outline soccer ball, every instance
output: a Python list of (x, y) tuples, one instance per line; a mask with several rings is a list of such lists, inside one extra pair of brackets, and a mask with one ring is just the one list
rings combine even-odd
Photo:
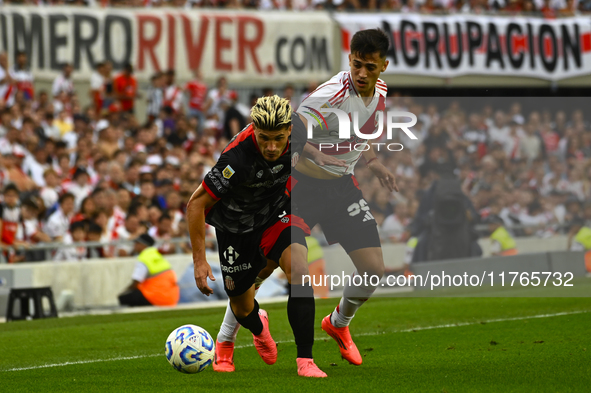
[(172, 332), (168, 337), (165, 344), (165, 354), (168, 361), (176, 370), (186, 373), (197, 373), (203, 371), (206, 367), (212, 363), (215, 352), (215, 344), (210, 334), (204, 329), (198, 326), (192, 325), (183, 325)]

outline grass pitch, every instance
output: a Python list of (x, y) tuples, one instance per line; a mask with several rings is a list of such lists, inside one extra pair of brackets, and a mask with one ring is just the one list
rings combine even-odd
[(177, 372), (168, 363), (164, 355), (164, 342), (169, 333), (178, 326), (189, 323), (202, 326), (215, 337), (224, 314), (221, 308), (100, 316), (87, 316), (0, 324), (0, 392), (129, 392), (178, 392), (289, 391), (364, 392), (383, 391), (414, 392), (590, 392), (591, 385), (591, 298), (459, 298), (373, 298), (361, 309), (351, 325), (353, 336), (364, 358), (364, 365), (353, 366), (341, 360), (336, 343), (320, 330), (320, 320), (334, 308), (338, 299), (317, 300), (316, 337), (314, 351), (316, 363), (330, 376), (323, 380), (297, 377), (293, 337), (287, 320), (285, 304), (266, 305), (272, 334), (279, 343), (279, 360), (274, 366), (265, 365), (252, 346), (252, 336), (244, 328), (239, 332), (235, 354), (236, 372), (231, 374), (216, 374), (210, 367), (200, 374), (188, 375)]

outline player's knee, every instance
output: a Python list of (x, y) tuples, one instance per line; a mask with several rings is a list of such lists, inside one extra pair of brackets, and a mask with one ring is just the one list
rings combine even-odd
[(305, 282), (310, 281), (310, 276), (308, 268), (307, 263), (297, 263), (296, 266), (292, 266), (290, 277), (288, 281), (291, 284), (297, 285), (301, 285)]
[(309, 271), (307, 261), (301, 258), (294, 257), (288, 259), (284, 264), (284, 270), (289, 284), (300, 285), (309, 279)]
[(385, 273), (385, 267), (383, 263), (375, 263), (366, 267), (363, 272), (358, 272), (361, 274), (366, 274), (369, 276), (376, 276), (380, 278), (381, 279)]
[(235, 309), (237, 310), (233, 310), (236, 318), (241, 319), (245, 318), (251, 313), (244, 310), (246, 309), (240, 308)]
[(234, 303), (231, 299), (231, 308), (233, 313), (236, 318), (240, 319), (245, 318), (251, 313), (253, 308), (250, 304), (246, 304), (245, 302), (234, 301)]
[(385, 267), (383, 263), (383, 262), (379, 264), (375, 269), (374, 275), (375, 275), (381, 278), (384, 276), (385, 272)]

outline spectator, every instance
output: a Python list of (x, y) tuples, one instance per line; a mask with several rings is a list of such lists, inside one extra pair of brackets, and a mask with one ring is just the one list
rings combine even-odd
[(229, 92), (226, 77), (220, 77), (216, 84), (216, 88), (210, 90), (207, 95), (207, 99), (204, 108), (207, 118), (215, 120), (217, 125), (221, 123), (219, 122), (223, 122), (223, 111), (221, 107), (223, 101), (229, 99)]
[(96, 65), (96, 69), (92, 72), (90, 80), (90, 89), (89, 94), (91, 99), (93, 100), (95, 111), (99, 116), (102, 113), (103, 103), (106, 98), (106, 90), (105, 79), (106, 63), (102, 62)]
[(69, 227), (69, 232), (64, 234), (63, 239), (64, 247), (60, 247), (57, 251), (54, 257), (54, 261), (81, 261), (87, 259), (87, 247), (83, 246), (71, 246), (72, 244), (84, 242), (87, 238), (86, 227), (86, 223), (80, 221), (71, 223)]
[[(115, 234), (112, 240), (126, 240), (131, 241), (146, 232), (146, 228), (141, 222), (137, 214), (133, 214), (129, 213), (125, 219), (124, 225), (120, 226), (115, 230)], [(116, 255), (122, 257), (131, 256), (133, 252), (133, 245), (127, 244), (119, 244), (116, 249)]]
[[(51, 242), (50, 237), (41, 230), (41, 226), (38, 217), (40, 210), (38, 202), (32, 197), (24, 200), (21, 206), (21, 219), (18, 225), (15, 240), (15, 245), (22, 245), (26, 247), (42, 242)], [(13, 262), (28, 262), (41, 261), (45, 260), (45, 252), (42, 250), (26, 250), (22, 251), (18, 251)]]
[(238, 94), (234, 91), (230, 91), (228, 95), (229, 101), (227, 108), (224, 115), (223, 132), (223, 137), (229, 140), (237, 134), (246, 127), (247, 123), (245, 117), (237, 107)]
[(92, 196), (88, 196), (83, 199), (78, 212), (74, 216), (71, 220), (72, 222), (77, 221), (90, 221), (94, 215), (96, 211), (96, 206)]
[(406, 241), (409, 237), (409, 233), (406, 228), (410, 225), (412, 217), (409, 213), (407, 205), (401, 202), (394, 205), (394, 214), (387, 215), (380, 228), (382, 237), (387, 239), (391, 242), (396, 243), (401, 243)]
[(22, 164), (26, 154), (26, 150), (19, 145), (15, 145), (12, 150), (12, 152), (7, 154), (4, 158), (4, 164), (5, 168), (4, 177), (4, 182), (13, 182), (20, 192), (26, 192), (34, 190), (36, 186), (34, 182), (22, 169)]
[(124, 65), (123, 72), (113, 80), (113, 91), (122, 111), (132, 114), (134, 113), (134, 107), (135, 99), (140, 97), (138, 90), (137, 81), (133, 75), (133, 66), (128, 63)]
[(21, 208), (19, 202), (19, 190), (13, 182), (4, 187), (3, 192), (4, 201), (0, 205), (0, 230), (1, 236), (0, 241), (3, 246), (14, 244), (19, 223), (21, 222)]
[(34, 96), (34, 85), (33, 87), (34, 78), (32, 73), (29, 68), (28, 63), (28, 57), (25, 51), (18, 51), (16, 54), (16, 61), (14, 67), (10, 70), (11, 78), (14, 80), (17, 91), (23, 94), (23, 98), (27, 101), (33, 100)]
[(63, 66), (62, 73), (57, 76), (54, 80), (52, 87), (52, 93), (54, 97), (59, 96), (62, 92), (70, 96), (75, 94), (73, 81), (72, 76), (73, 66), (69, 63), (67, 63)]
[[(7, 108), (10, 108), (14, 103), (14, 98), (16, 91), (16, 82), (9, 71), (8, 60), (8, 56), (6, 52), (2, 52), (0, 55), (0, 103), (4, 103)], [(3, 126), (7, 126), (6, 125), (3, 121)]]
[(147, 233), (153, 238), (161, 244), (158, 248), (159, 252), (163, 254), (170, 254), (175, 252), (174, 247), (170, 242), (173, 236), (172, 219), (168, 213), (164, 213), (159, 216), (157, 220), (157, 224), (153, 226), (149, 229)]
[(49, 217), (46, 225), (44, 231), (51, 237), (52, 241), (61, 241), (67, 232), (70, 225), (70, 221), (74, 214), (75, 208), (75, 196), (72, 194), (67, 192), (59, 197), (59, 206), (55, 212)]
[[(90, 242), (102, 242), (101, 240), (102, 234), (102, 230), (101, 226), (96, 223), (92, 221), (88, 221), (87, 240)], [(109, 256), (104, 252), (104, 247), (100, 246), (88, 246), (87, 249), (87, 259), (98, 258), (104, 258)]]
[(28, 174), (31, 178), (37, 185), (42, 187), (45, 186), (45, 172), (51, 168), (48, 162), (48, 155), (47, 150), (45, 145), (39, 144), (34, 148), (33, 154), (29, 154), (24, 160), (23, 165), (23, 171)]
[(193, 80), (187, 82), (184, 89), (188, 96), (188, 109), (189, 107), (188, 115), (198, 119), (198, 129), (200, 135), (203, 131), (205, 122), (204, 106), (207, 95), (207, 86), (203, 81), (202, 74), (199, 69), (193, 69)]
[(55, 205), (58, 201), (61, 190), (59, 178), (55, 170), (51, 168), (44, 170), (43, 177), (45, 186), (41, 187), (39, 193), (40, 196), (46, 209), (49, 209)]
[(182, 112), (183, 94), (182, 90), (179, 86), (175, 84), (175, 70), (168, 70), (165, 75), (165, 82), (163, 102), (163, 107), (166, 108), (167, 107), (172, 109), (174, 113), (178, 113)]
[(165, 75), (160, 72), (156, 72), (151, 78), (151, 87), (147, 94), (148, 100), (147, 113), (149, 122), (152, 122), (158, 117), (163, 104), (164, 98), (163, 93), (163, 89), (165, 85)]
[(534, 161), (541, 156), (542, 148), (542, 143), (539, 137), (535, 134), (535, 130), (532, 124), (528, 123), (525, 128), (525, 134), (521, 141), (522, 151), (526, 159), (530, 162)]
[(66, 191), (74, 195), (75, 199), (75, 210), (78, 211), (79, 210), (83, 200), (91, 194), (93, 188), (90, 183), (90, 178), (88, 173), (86, 169), (79, 167), (75, 171), (72, 178), (73, 181), (65, 187)]
[[(0, 154), (5, 155), (9, 155), (13, 153), (15, 147), (23, 148), (22, 147), (19, 142), (20, 137), (18, 129), (10, 124), (10, 120), (5, 129), (5, 135), (2, 137), (0, 137)], [(9, 110), (7, 114), (10, 114)]]

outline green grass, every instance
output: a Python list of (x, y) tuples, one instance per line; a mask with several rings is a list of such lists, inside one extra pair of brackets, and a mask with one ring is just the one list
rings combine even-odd
[[(244, 328), (239, 334), (235, 353), (236, 373), (219, 375), (210, 368), (197, 375), (186, 375), (173, 370), (164, 357), (164, 340), (174, 328), (189, 323), (200, 325), (216, 336), (224, 309), (204, 309), (101, 316), (87, 316), (0, 324), (0, 392), (64, 392), (191, 391), (200, 392), (263, 391), (321, 391), (475, 392), (589, 392), (591, 384), (591, 298), (477, 298), (473, 297), (423, 298), (400, 297), (396, 298), (374, 298), (360, 310), (351, 327), (357, 345), (364, 357), (364, 364), (357, 367), (348, 364), (340, 358), (337, 345), (320, 330), (320, 318), (332, 311), (337, 299), (317, 301), (315, 356), (317, 364), (330, 376), (324, 380), (297, 378), (295, 366), (295, 347), (284, 304), (265, 305), (270, 317), (272, 334), (279, 343), (279, 361), (273, 366), (265, 365), (253, 349), (251, 335)], [(14, 371), (7, 370), (68, 362), (101, 360), (133, 356), (140, 358)], [(567, 312), (563, 315), (528, 319), (524, 317)], [(419, 328), (448, 325), (431, 329)]]

